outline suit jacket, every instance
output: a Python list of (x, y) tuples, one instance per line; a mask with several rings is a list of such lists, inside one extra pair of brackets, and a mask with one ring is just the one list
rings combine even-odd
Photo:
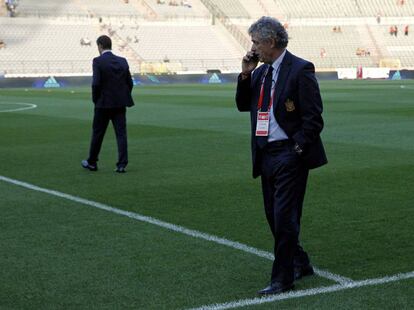
[(110, 52), (106, 52), (101, 55), (93, 59), (93, 71), (92, 94), (92, 99), (96, 108), (119, 108), (128, 106), (129, 107), (133, 106), (134, 104), (131, 94), (133, 84), (128, 64), (125, 58), (119, 57)]
[[(322, 102), (318, 84), (315, 75), (315, 69), (313, 64), (286, 51), (279, 73), (276, 85), (273, 107), (274, 116), (279, 125), (292, 140), (300, 146), (303, 151), (301, 157), (305, 164), (310, 169), (315, 168), (326, 164), (327, 160), (323, 145), (320, 136), (323, 127), (322, 110)], [(239, 111), (249, 111), (251, 116), (251, 143), (253, 166), (253, 177), (257, 177), (261, 174), (260, 169), (260, 153), (257, 149), (256, 139), (257, 105), (260, 92), (261, 80), (268, 65), (262, 65), (255, 70), (249, 78), (242, 80), (239, 74), (236, 95), (236, 103)]]

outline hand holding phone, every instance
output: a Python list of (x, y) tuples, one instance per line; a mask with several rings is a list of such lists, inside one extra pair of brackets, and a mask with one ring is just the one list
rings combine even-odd
[(249, 75), (252, 71), (256, 68), (259, 61), (259, 55), (253, 51), (248, 51), (244, 57), (243, 56), (242, 65), (242, 74), (245, 76)]

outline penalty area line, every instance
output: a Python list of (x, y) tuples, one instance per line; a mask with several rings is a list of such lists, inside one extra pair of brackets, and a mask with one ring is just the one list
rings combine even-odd
[[(102, 210), (134, 219), (143, 222), (155, 225), (173, 231), (196, 238), (201, 239), (219, 244), (270, 260), (274, 259), (273, 254), (247, 245), (241, 243), (187, 228), (177, 225), (162, 221), (152, 217), (141, 215), (140, 214), (115, 208), (105, 204), (85, 199), (61, 192), (44, 188), (25, 182), (6, 177), (0, 175), (0, 181), (16, 185), (28, 189), (82, 204)], [(344, 285), (349, 283), (353, 283), (352, 279), (347, 278), (327, 271), (314, 268), (315, 273), (319, 276)]]
[(200, 307), (188, 309), (191, 310), (222, 310), (257, 305), (283, 300), (317, 295), (341, 291), (344, 290), (368, 286), (372, 286), (394, 282), (414, 278), (414, 271), (411, 272), (401, 273), (392, 276), (388, 276), (381, 278), (368, 279), (359, 281), (355, 281), (345, 284), (340, 284), (329, 286), (290, 292), (272, 296), (259, 298), (247, 299), (218, 304), (205, 305)]
[[(10, 102), (5, 104), (13, 104), (22, 106), (23, 104), (23, 107), (14, 109), (0, 110), (0, 113), (15, 112), (20, 111), (33, 109), (37, 108), (37, 105), (35, 104), (30, 103), (16, 102)], [(0, 104), (4, 104), (6, 103), (1, 103), (0, 101)]]

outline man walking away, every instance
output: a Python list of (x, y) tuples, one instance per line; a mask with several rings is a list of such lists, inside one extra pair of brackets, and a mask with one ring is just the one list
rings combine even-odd
[(132, 107), (134, 103), (131, 95), (133, 84), (128, 64), (125, 58), (119, 57), (113, 54), (111, 50), (112, 46), (111, 40), (108, 36), (104, 35), (97, 38), (97, 45), (100, 56), (93, 59), (92, 99), (95, 106), (94, 113), (92, 137), (90, 147), (89, 158), (81, 162), (82, 167), (91, 171), (95, 171), (98, 169), (97, 165), (98, 157), (106, 130), (110, 120), (111, 121), (115, 131), (118, 149), (118, 160), (115, 171), (123, 174), (128, 163), (126, 121), (126, 107)]

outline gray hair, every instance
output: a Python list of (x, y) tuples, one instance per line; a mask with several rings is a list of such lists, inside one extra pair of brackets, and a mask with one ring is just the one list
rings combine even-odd
[(249, 35), (256, 34), (261, 40), (276, 39), (276, 48), (286, 48), (288, 43), (288, 35), (286, 30), (282, 24), (275, 18), (263, 16), (249, 27), (248, 31)]

